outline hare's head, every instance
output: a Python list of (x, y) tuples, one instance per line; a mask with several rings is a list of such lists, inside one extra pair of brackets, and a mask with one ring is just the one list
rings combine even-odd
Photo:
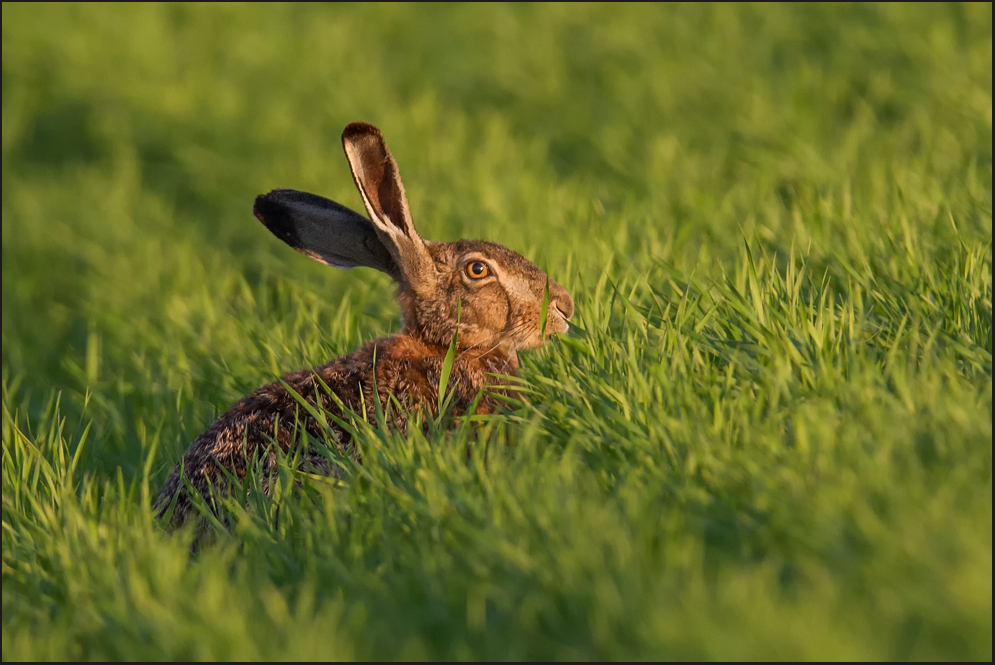
[(363, 123), (351, 123), (343, 132), (343, 144), (353, 175), (370, 219), (328, 199), (294, 190), (276, 190), (256, 198), (254, 213), (275, 235), (299, 251), (323, 263), (342, 268), (368, 266), (390, 274), (398, 284), (398, 294), (405, 332), (427, 343), (442, 346), (448, 345), (459, 325), (458, 345), (461, 349), (502, 350), (514, 358), (516, 350), (541, 347), (550, 333), (566, 333), (574, 305), (567, 291), (524, 257), (498, 244), (482, 241), (431, 242), (423, 240), (415, 230), (396, 163), (377, 127)]

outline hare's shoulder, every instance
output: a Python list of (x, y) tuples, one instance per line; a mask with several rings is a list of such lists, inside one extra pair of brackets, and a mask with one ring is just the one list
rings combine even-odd
[(434, 347), (406, 334), (400, 333), (371, 341), (359, 349), (325, 366), (316, 369), (316, 374), (326, 382), (331, 381), (337, 385), (336, 391), (346, 404), (359, 397), (357, 388), (361, 387), (365, 394), (366, 403), (369, 407), (374, 386), (382, 398), (392, 395), (403, 402), (414, 403), (437, 394), (438, 369), (442, 364), (447, 349)]

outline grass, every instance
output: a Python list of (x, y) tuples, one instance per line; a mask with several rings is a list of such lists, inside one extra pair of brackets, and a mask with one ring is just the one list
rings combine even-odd
[[(3, 659), (979, 659), (992, 658), (992, 5), (704, 6), (44, 6), (3, 4), (2, 87)], [(285, 470), (271, 500), (233, 511), (233, 531), (191, 557), (189, 533), (165, 535), (149, 516), (149, 502), (186, 445), (237, 398), (284, 372), (325, 361), (400, 326), (389, 281), (367, 270), (336, 271), (308, 261), (274, 239), (250, 215), (254, 195), (282, 185), (309, 190), (361, 208), (339, 146), (341, 128), (359, 118), (381, 126), (400, 165), (416, 220), (428, 239), (476, 237), (502, 242), (534, 260), (575, 295), (577, 332), (522, 360), (531, 403), (474, 430), (461, 426), (405, 436), (362, 426), (363, 461), (336, 483), (310, 479), (296, 492)]]

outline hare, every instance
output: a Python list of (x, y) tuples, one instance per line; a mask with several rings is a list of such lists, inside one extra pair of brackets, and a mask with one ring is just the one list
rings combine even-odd
[[(328, 364), (285, 375), (281, 381), (266, 384), (235, 404), (192, 443), (158, 495), (154, 508), (160, 519), (172, 508), (171, 527), (185, 522), (193, 507), (188, 486), (206, 496), (210, 486), (221, 487), (229, 475), (243, 480), (251, 457), (270, 459), (275, 443), (286, 450), (294, 440), (293, 423), (298, 422), (311, 434), (320, 437), (322, 426), (307, 414), (284, 384), (314, 406), (332, 413), (340, 412), (339, 402), (354, 411), (366, 411), (373, 422), (374, 386), (383, 405), (393, 396), (402, 407), (437, 410), (439, 382), (444, 360), (458, 327), (457, 344), (450, 377), (455, 408), (464, 412), (476, 403), (475, 414), (489, 413), (496, 405), (493, 396), (481, 392), (485, 385), (495, 386), (495, 375), (517, 376), (519, 350), (542, 347), (549, 333), (566, 333), (575, 306), (568, 292), (528, 260), (501, 245), (483, 241), (432, 242), (421, 239), (414, 226), (397, 166), (378, 128), (358, 121), (347, 126), (341, 138), (351, 171), (370, 219), (323, 197), (290, 189), (277, 189), (255, 199), (254, 214), (275, 236), (314, 260), (339, 268), (370, 267), (390, 275), (396, 283), (403, 326), (399, 333), (373, 341)], [(326, 459), (316, 452), (303, 462), (314, 472), (331, 474)], [(332, 426), (339, 444), (348, 445), (348, 434)], [(540, 329), (545, 300), (548, 304), (545, 330)]]

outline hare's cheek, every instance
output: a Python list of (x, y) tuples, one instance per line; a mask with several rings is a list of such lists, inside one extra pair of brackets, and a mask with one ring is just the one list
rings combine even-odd
[(496, 333), (505, 329), (510, 318), (510, 306), (504, 290), (496, 283), (487, 286), (479, 292), (474, 300), (473, 309), (474, 322), (479, 330), (491, 333)]
[(470, 347), (483, 347), (489, 344), (494, 336), (489, 330), (482, 330), (476, 327), (468, 329), (461, 329), (461, 335), (462, 337), (461, 344)]

